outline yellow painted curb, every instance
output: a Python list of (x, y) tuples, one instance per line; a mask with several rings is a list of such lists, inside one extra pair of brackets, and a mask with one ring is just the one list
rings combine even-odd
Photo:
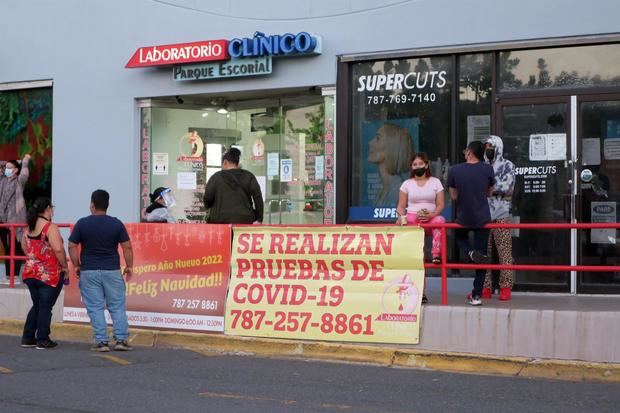
[[(456, 372), (500, 375), (575, 381), (592, 381), (612, 383), (620, 383), (620, 364), (602, 363), (591, 363), (578, 361), (533, 359), (521, 357), (504, 357), (472, 354), (441, 352), (412, 349), (400, 349), (393, 346), (373, 346), (361, 344), (304, 341), (241, 337), (216, 334), (130, 329), (132, 345), (151, 347), (174, 347), (186, 349), (209, 355), (220, 354), (239, 354), (281, 358), (302, 358), (376, 364), (386, 366)], [(52, 334), (57, 339), (80, 342), (92, 342), (92, 333), (89, 325), (65, 323), (53, 323)], [(23, 328), (23, 321), (15, 320), (0, 320), (0, 334), (20, 336)]]
[(530, 361), (519, 375), (525, 377), (529, 377), (577, 381), (591, 381), (620, 383), (620, 364), (602, 363), (577, 362), (560, 360), (542, 360), (538, 359)]
[(419, 368), (443, 371), (491, 374), (517, 376), (528, 362), (528, 358), (506, 357), (497, 357), (457, 353), (445, 353), (425, 351), (412, 350), (410, 351), (399, 351), (395, 353), (394, 362), (395, 366)]

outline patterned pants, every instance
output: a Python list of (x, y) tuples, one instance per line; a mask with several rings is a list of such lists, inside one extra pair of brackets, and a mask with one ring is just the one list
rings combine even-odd
[[(488, 242), (488, 255), (493, 263), (495, 260), (495, 249), (499, 258), (499, 264), (513, 264), (512, 245), (511, 230), (504, 228), (495, 228), (490, 230), (490, 234)], [(512, 288), (514, 281), (514, 270), (500, 270), (500, 281), (499, 279), (500, 288)], [(492, 288), (492, 270), (487, 270), (484, 283), (484, 288)], [(493, 221), (493, 223), (501, 224), (510, 223), (510, 219), (498, 219)]]

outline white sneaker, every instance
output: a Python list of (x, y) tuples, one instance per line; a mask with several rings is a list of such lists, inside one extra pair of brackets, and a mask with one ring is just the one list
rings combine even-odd
[(482, 305), (482, 301), (480, 297), (474, 296), (473, 296), (469, 298), (468, 303), (469, 305), (474, 306), (480, 306)]

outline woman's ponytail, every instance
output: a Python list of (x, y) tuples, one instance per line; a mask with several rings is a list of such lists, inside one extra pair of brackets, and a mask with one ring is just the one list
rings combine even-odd
[(46, 210), (51, 204), (51, 199), (44, 197), (40, 197), (35, 200), (32, 206), (28, 209), (27, 214), (27, 222), (30, 232), (34, 231), (36, 224), (38, 216)]

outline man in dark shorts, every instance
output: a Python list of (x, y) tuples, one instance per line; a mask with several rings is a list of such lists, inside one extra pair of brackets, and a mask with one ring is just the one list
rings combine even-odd
[[(132, 275), (133, 253), (130, 239), (123, 223), (116, 218), (106, 215), (109, 204), (109, 194), (104, 190), (95, 190), (91, 196), (91, 215), (78, 220), (69, 238), (69, 255), (78, 275), (81, 296), (90, 319), (93, 330), (95, 343), (91, 350), (101, 352), (110, 351), (105, 315), (104, 311), (107, 307), (112, 319), (115, 343), (114, 350), (121, 351), (133, 350), (128, 341), (129, 337), (125, 295), (126, 289), (124, 275), (129, 279)], [(120, 243), (127, 266), (121, 274), (118, 250)], [(78, 247), (81, 243), (81, 252), (78, 257)]]
[[(487, 198), (491, 193), (493, 187), (494, 175), (493, 167), (482, 161), (484, 154), (484, 145), (479, 141), (472, 141), (464, 151), (466, 162), (456, 165), (449, 170), (448, 185), (451, 197), (456, 205), (456, 222), (465, 228), (456, 230), (456, 237), (459, 247), (469, 258), (473, 263), (488, 263), (488, 258), (486, 254), (489, 231), (482, 227), (491, 221), (490, 210)], [(485, 275), (485, 269), (475, 270), (473, 289), (468, 301), (470, 305), (478, 306), (482, 304), (481, 298)], [(473, 232), (473, 246), (469, 240), (469, 232)]]

